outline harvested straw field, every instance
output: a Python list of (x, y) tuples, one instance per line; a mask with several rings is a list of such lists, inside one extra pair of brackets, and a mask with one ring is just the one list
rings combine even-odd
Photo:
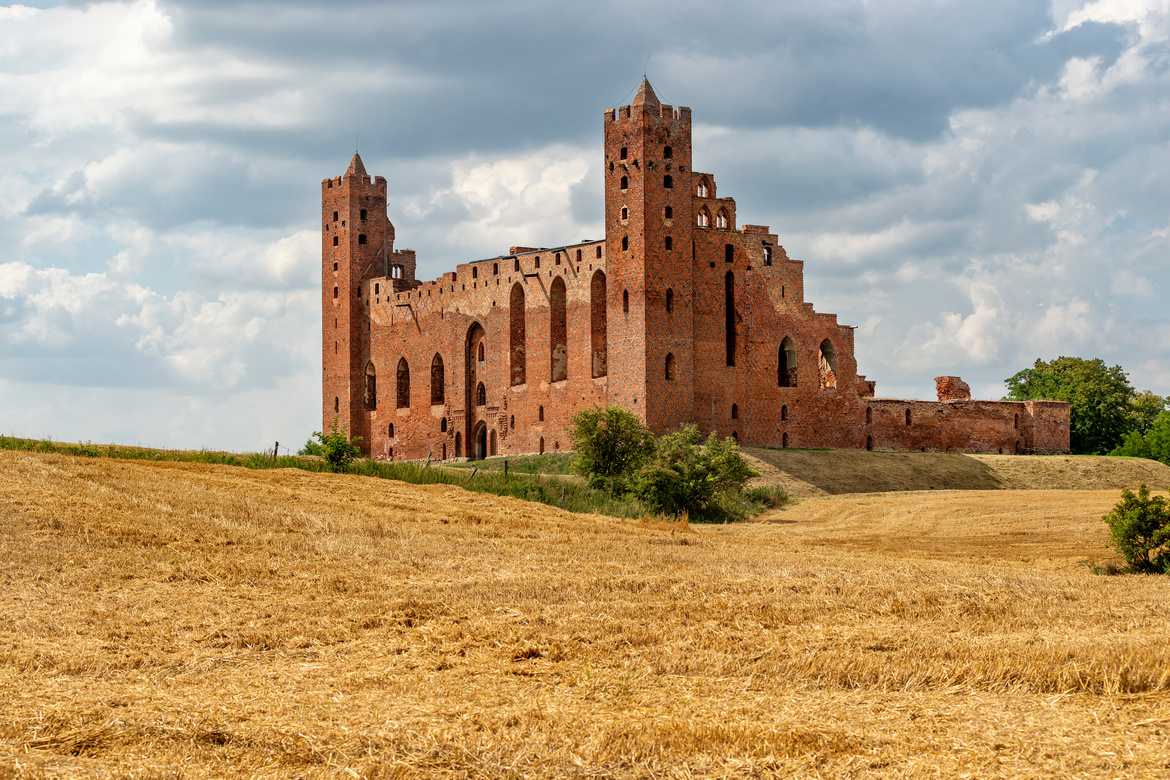
[(1102, 515), (1116, 499), (1116, 491), (995, 491), (813, 498), (749, 524), (703, 527), (587, 516), (449, 487), (303, 472), (0, 451), (0, 777), (714, 777), (1161, 776), (1170, 770), (1170, 579), (1151, 576), (1096, 576), (1076, 561), (1108, 559)]

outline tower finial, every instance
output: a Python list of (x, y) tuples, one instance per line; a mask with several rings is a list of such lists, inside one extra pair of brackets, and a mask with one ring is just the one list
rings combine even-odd
[(647, 78), (644, 76), (642, 82), (634, 99), (631, 105), (638, 106), (649, 106), (656, 107), (661, 105), (661, 104)]
[(346, 177), (353, 176), (361, 177), (367, 175), (366, 170), (359, 154), (356, 151), (347, 170), (345, 175)]

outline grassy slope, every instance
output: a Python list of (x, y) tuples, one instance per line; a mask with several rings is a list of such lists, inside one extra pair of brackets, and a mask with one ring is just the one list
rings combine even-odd
[(779, 450), (758, 448), (743, 448), (763, 476), (758, 482), (780, 483), (795, 497), (910, 490), (1079, 489), (1110, 489), (1135, 488), (1142, 482), (1157, 488), (1170, 486), (1170, 467), (1152, 460), (1106, 457), (965, 455), (952, 453), (875, 453), (860, 451)]
[[(1094, 577), (1073, 561), (1100, 555), (1109, 493), (967, 493), (812, 499), (760, 523), (692, 528), (583, 515), (449, 487), (302, 472), (0, 452), (0, 777), (64, 775), (221, 777), (360, 776), (532, 777), (587, 773), (605, 776), (972, 776), (1158, 775), (1170, 764), (1170, 579), (1153, 577)], [(1009, 544), (976, 543), (1018, 530), (1058, 554), (1038, 565)], [(1039, 514), (1012, 506), (1019, 503), (1063, 501)], [(952, 517), (948, 502), (968, 502)]]

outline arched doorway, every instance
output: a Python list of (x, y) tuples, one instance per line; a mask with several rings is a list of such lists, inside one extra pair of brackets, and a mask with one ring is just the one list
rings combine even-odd
[(474, 436), (474, 450), (473, 459), (477, 460), (481, 460), (486, 458), (489, 452), (488, 447), (487, 425), (481, 422), (476, 425)]

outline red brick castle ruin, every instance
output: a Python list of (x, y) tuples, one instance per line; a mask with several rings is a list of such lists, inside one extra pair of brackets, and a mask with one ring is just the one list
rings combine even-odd
[(853, 330), (804, 301), (803, 262), (791, 260), (767, 226), (738, 224), (735, 199), (718, 196), (714, 176), (692, 169), (691, 110), (661, 104), (645, 80), (631, 105), (604, 113), (605, 238), (550, 248), (511, 247), (507, 255), (466, 263), (432, 281), (417, 281), (415, 252), (394, 249), (395, 231), (387, 216), (387, 182), (382, 176), (370, 178), (356, 153), (345, 175), (322, 181), (323, 431), (337, 418), (375, 459), (443, 459), (568, 450), (567, 423), (580, 409), (612, 403), (633, 411), (658, 435), (687, 423), (754, 446), (997, 453), (1056, 453), (1069, 449), (1069, 407), (1061, 402), (974, 401), (966, 384), (954, 377), (938, 378), (938, 402), (876, 399), (875, 383), (856, 373)]

